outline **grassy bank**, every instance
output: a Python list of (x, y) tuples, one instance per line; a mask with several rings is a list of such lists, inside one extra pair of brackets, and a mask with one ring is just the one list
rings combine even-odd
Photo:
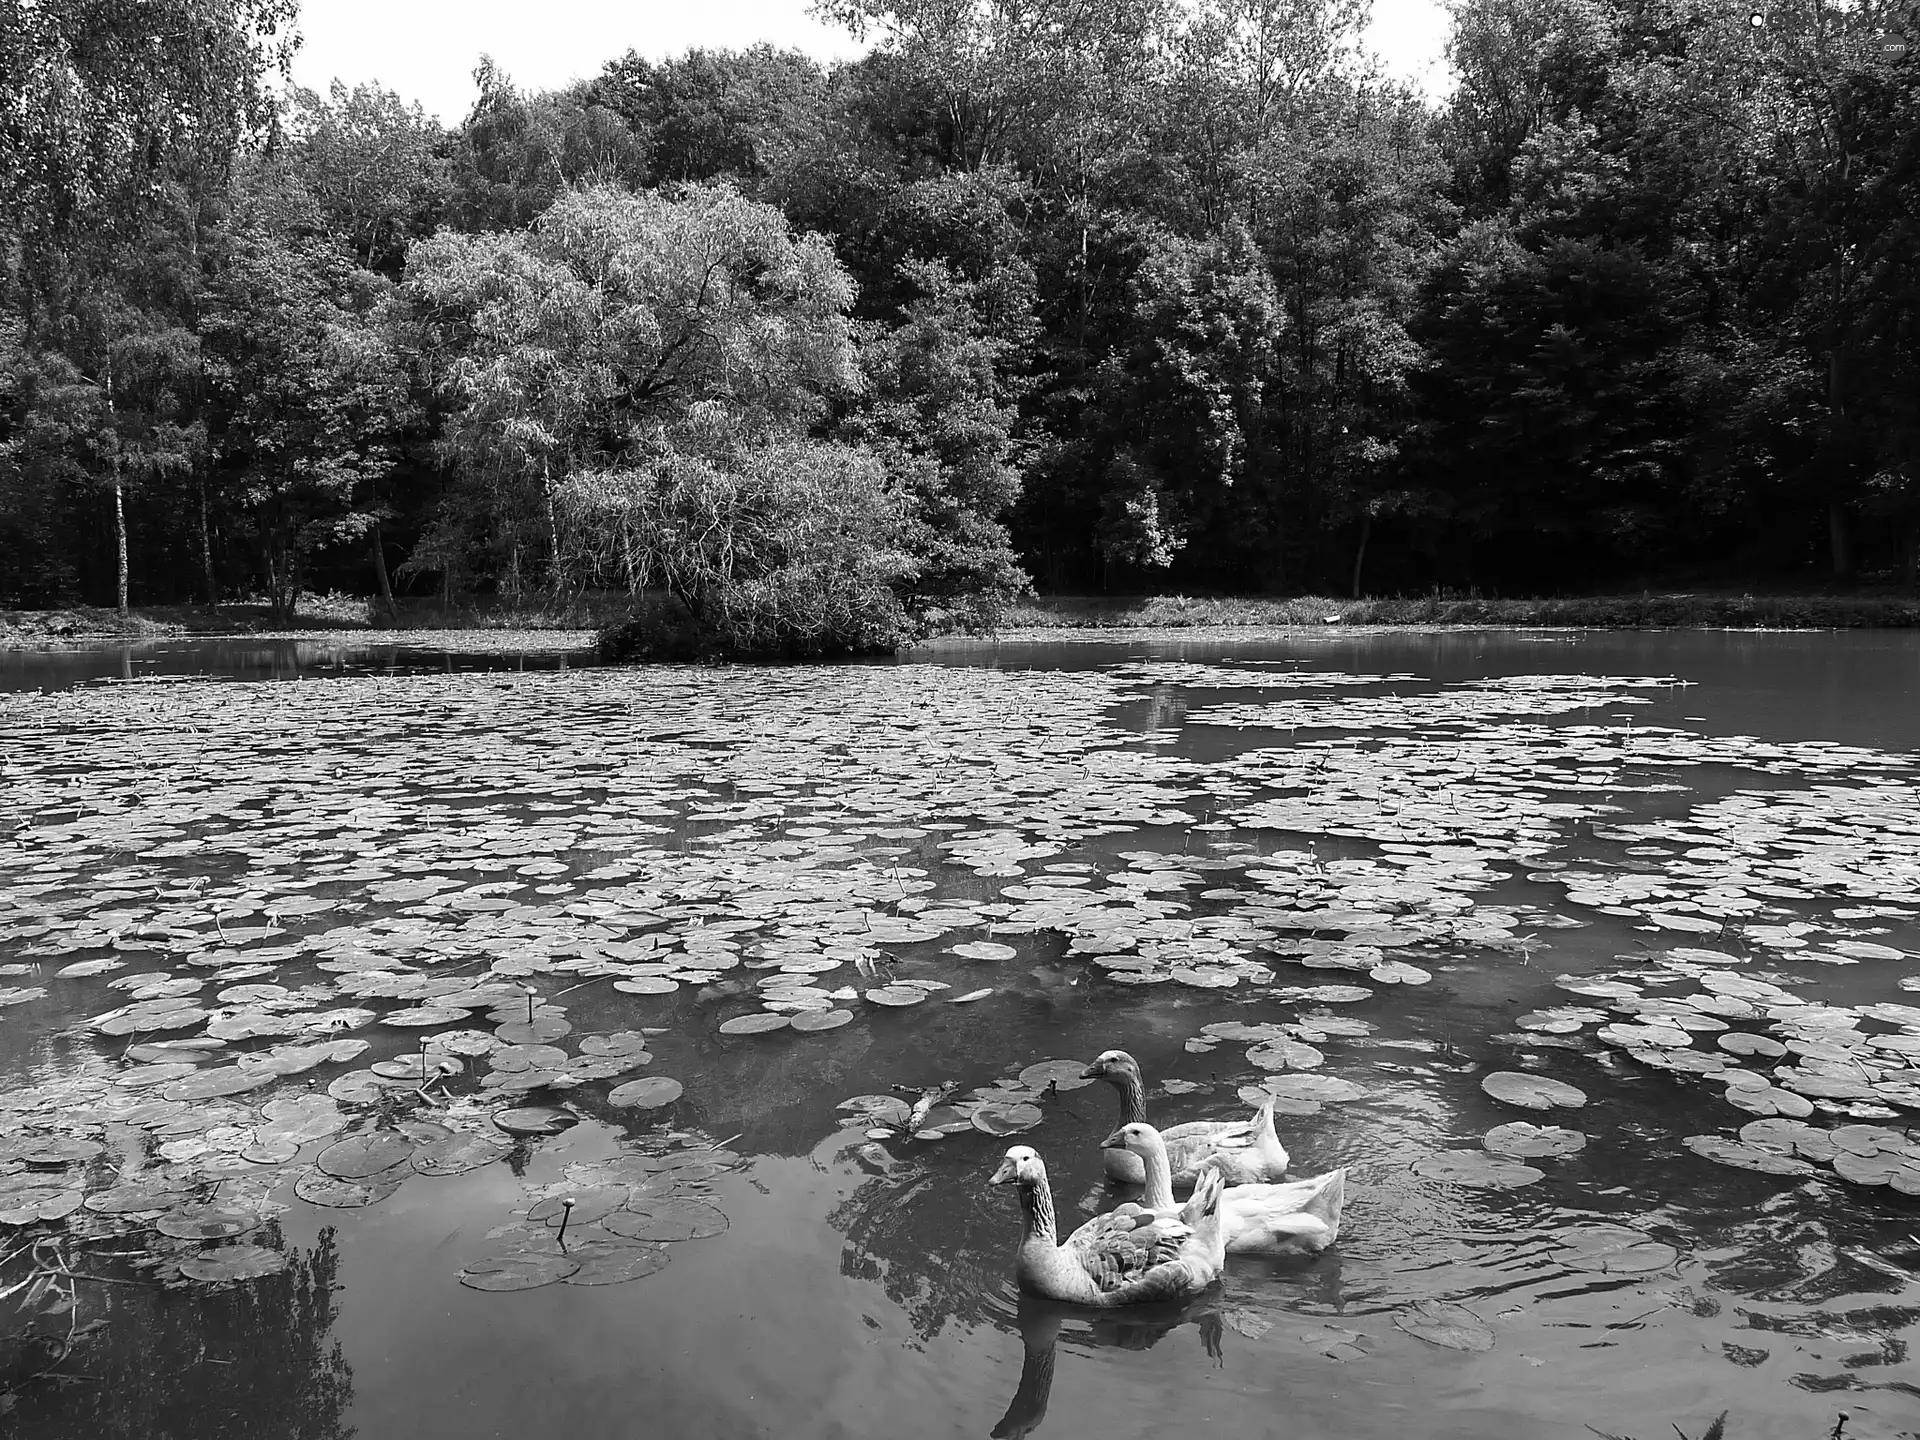
[(1458, 625), (1625, 628), (1892, 628), (1920, 626), (1920, 597), (1901, 595), (1832, 595), (1768, 596), (1671, 593), (1546, 599), (1504, 599), (1427, 597), (1342, 600), (1319, 597), (1040, 597), (1018, 606), (1008, 619), (1008, 628), (1027, 630), (1232, 628), (1236, 627), (1413, 626)]
[[(1013, 608), (1005, 627), (1011, 631), (1166, 630), (1351, 626), (1515, 626), (1625, 628), (1895, 628), (1920, 626), (1920, 597), (1898, 594), (1731, 595), (1698, 593), (1651, 594), (1539, 599), (1413, 597), (1340, 600), (1321, 597), (1038, 597)], [(124, 619), (111, 609), (87, 607), (48, 611), (0, 611), (0, 648), (33, 648), (102, 641), (331, 632), (590, 632), (618, 623), (631, 615), (632, 599), (624, 594), (592, 594), (564, 599), (478, 600), (445, 606), (436, 600), (402, 600), (391, 617), (376, 601), (355, 597), (304, 597), (291, 626), (262, 604), (138, 607)]]
[(444, 606), (437, 600), (401, 600), (392, 616), (374, 599), (338, 596), (303, 596), (292, 622), (278, 618), (265, 603), (239, 602), (214, 608), (187, 605), (135, 607), (126, 618), (109, 608), (87, 607), (33, 611), (0, 611), (0, 648), (30, 648), (118, 640), (142, 641), (184, 637), (332, 633), (594, 631), (627, 617), (632, 603), (626, 595), (589, 595), (562, 600), (534, 597), (520, 604), (486, 599)]

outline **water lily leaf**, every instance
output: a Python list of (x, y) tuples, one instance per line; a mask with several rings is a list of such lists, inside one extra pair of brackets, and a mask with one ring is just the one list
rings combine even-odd
[(615, 980), (611, 988), (625, 993), (641, 995), (659, 995), (672, 993), (680, 989), (680, 981), (664, 976), (635, 976)]
[(582, 1261), (568, 1254), (556, 1253), (518, 1253), (488, 1257), (465, 1268), (457, 1275), (461, 1285), (478, 1290), (503, 1292), (533, 1289), (566, 1279), (581, 1269)]
[(226, 1282), (247, 1280), (278, 1273), (286, 1267), (287, 1257), (283, 1251), (247, 1245), (221, 1247), (181, 1261), (178, 1267), (181, 1274), (189, 1279), (202, 1282)]
[(1085, 1062), (1065, 1059), (1052, 1059), (1033, 1063), (1022, 1069), (1017, 1076), (1020, 1085), (1033, 1092), (1044, 1091), (1050, 1086), (1057, 1091), (1074, 1090), (1095, 1083), (1091, 1079), (1083, 1077), (1081, 1072), (1086, 1068)]
[(235, 1238), (258, 1228), (263, 1218), (255, 1213), (226, 1208), (198, 1206), (180, 1208), (162, 1216), (154, 1226), (163, 1235), (184, 1240), (210, 1241)]
[(343, 1129), (349, 1120), (330, 1095), (281, 1096), (267, 1103), (262, 1112), (273, 1134), (284, 1138), (297, 1145), (324, 1138)]
[(1264, 1042), (1246, 1052), (1249, 1063), (1266, 1070), (1299, 1070), (1315, 1068), (1324, 1063), (1325, 1053), (1311, 1045), (1295, 1040), (1277, 1039)]
[(594, 1222), (627, 1204), (629, 1191), (627, 1186), (608, 1185), (571, 1188), (562, 1194), (549, 1196), (535, 1202), (527, 1212), (527, 1220), (558, 1227), (564, 1217), (569, 1226)]
[(1488, 1152), (1515, 1158), (1563, 1157), (1577, 1153), (1586, 1147), (1587, 1137), (1579, 1131), (1558, 1127), (1534, 1125), (1528, 1122), (1511, 1122), (1491, 1129), (1482, 1140)]
[(660, 1075), (626, 1083), (611, 1091), (607, 1100), (613, 1105), (649, 1109), (662, 1107), (679, 1099), (683, 1093), (683, 1086), (676, 1080)]
[[(529, 1106), (505, 1109), (494, 1113), (492, 1122), (504, 1132), (518, 1136), (549, 1136), (558, 1134), (578, 1123), (578, 1118), (573, 1112), (557, 1106)], [(649, 1082), (633, 1082), (637, 1085)]]
[(1427, 1299), (1394, 1316), (1397, 1327), (1428, 1343), (1445, 1348), (1469, 1352), (1485, 1352), (1495, 1347), (1495, 1337), (1490, 1327), (1473, 1312), (1459, 1304)]
[(1389, 961), (1371, 968), (1368, 973), (1369, 978), (1379, 983), (1410, 985), (1424, 985), (1432, 980), (1431, 972), (1406, 962)]
[(416, 1141), (394, 1130), (378, 1130), (350, 1136), (335, 1142), (320, 1152), (314, 1161), (321, 1171), (335, 1178), (353, 1180), (364, 1179), (407, 1163), (418, 1146)]
[(562, 1278), (564, 1283), (576, 1285), (602, 1285), (622, 1283), (646, 1277), (666, 1267), (670, 1260), (670, 1252), (660, 1245), (633, 1243), (590, 1243), (570, 1248), (571, 1256), (580, 1262), (579, 1269)]
[(1672, 1246), (1653, 1240), (1640, 1231), (1621, 1226), (1593, 1224), (1569, 1227), (1556, 1235), (1563, 1248), (1552, 1257), (1573, 1269), (1614, 1274), (1635, 1274), (1667, 1269), (1677, 1261), (1678, 1253)]
[(1682, 1143), (1697, 1154), (1721, 1164), (1758, 1172), (1782, 1176), (1799, 1176), (1813, 1173), (1813, 1166), (1784, 1152), (1722, 1137), (1701, 1135), (1686, 1138)]
[(104, 1148), (99, 1142), (64, 1136), (32, 1137), (13, 1152), (15, 1158), (35, 1166), (61, 1166), (90, 1160), (104, 1153)]
[(716, 1207), (699, 1199), (668, 1199), (633, 1200), (627, 1210), (608, 1214), (601, 1223), (603, 1228), (614, 1234), (637, 1240), (657, 1242), (673, 1242), (711, 1237), (728, 1229), (727, 1215)]
[(848, 1023), (854, 1018), (852, 1012), (838, 1009), (820, 1011), (814, 1011), (793, 1015), (789, 1022), (791, 1029), (809, 1033), (835, 1029)]
[(972, 1112), (971, 1121), (972, 1127), (988, 1135), (1003, 1136), (1022, 1132), (1040, 1124), (1045, 1113), (1036, 1105), (1028, 1103), (992, 1103), (979, 1106)]
[(560, 1016), (538, 1015), (532, 1021), (518, 1020), (500, 1024), (495, 1031), (496, 1039), (509, 1044), (524, 1044), (547, 1043), (563, 1037), (571, 1032), (572, 1024)]
[(737, 1016), (722, 1023), (718, 1028), (720, 1033), (731, 1035), (758, 1034), (787, 1027), (790, 1019), (786, 1015), (766, 1013), (757, 1013)]
[(513, 1147), (510, 1143), (484, 1133), (457, 1133), (443, 1139), (425, 1144), (410, 1157), (413, 1168), (422, 1175), (437, 1176), (451, 1176), (482, 1168), (511, 1154)]
[(1459, 1150), (1433, 1153), (1413, 1163), (1413, 1172), (1425, 1178), (1478, 1188), (1517, 1188), (1545, 1178), (1545, 1172), (1514, 1160), (1497, 1157), (1482, 1150)]
[(995, 993), (993, 987), (986, 987), (971, 991), (959, 996), (950, 997), (948, 1003), (955, 1004), (966, 1004), (973, 1003), (988, 997)]
[(84, 1202), (85, 1208), (96, 1213), (111, 1215), (130, 1215), (165, 1211), (184, 1204), (188, 1198), (185, 1193), (172, 1189), (161, 1183), (144, 1183), (136, 1181), (123, 1184), (87, 1196)]
[(1018, 953), (1015, 947), (995, 942), (977, 941), (965, 943), (951, 947), (951, 953), (966, 959), (981, 961), (1009, 960), (1015, 958)]
[(903, 1007), (921, 1003), (927, 998), (927, 992), (917, 987), (896, 984), (872, 988), (865, 992), (865, 998), (870, 1002), (884, 1006)]
[(1345, 1102), (1364, 1098), (1367, 1093), (1364, 1087), (1350, 1080), (1317, 1074), (1294, 1074), (1270, 1075), (1255, 1088), (1267, 1094), (1283, 1099), (1331, 1103)]
[(399, 1180), (380, 1175), (365, 1179), (338, 1179), (316, 1169), (302, 1175), (295, 1184), (295, 1194), (307, 1202), (329, 1208), (348, 1209), (366, 1207), (388, 1198), (399, 1189)]
[(1531, 1110), (1544, 1110), (1558, 1107), (1577, 1108), (1586, 1104), (1587, 1095), (1575, 1086), (1543, 1076), (1523, 1072), (1497, 1071), (1485, 1076), (1480, 1084), (1483, 1091), (1497, 1100)]
[(579, 1051), (582, 1055), (626, 1058), (642, 1064), (650, 1059), (647, 1037), (635, 1030), (583, 1036), (579, 1042)]

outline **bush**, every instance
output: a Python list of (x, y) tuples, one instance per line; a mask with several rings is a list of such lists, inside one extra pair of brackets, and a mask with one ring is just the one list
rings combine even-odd
[(899, 544), (905, 521), (879, 462), (870, 452), (827, 442), (791, 441), (736, 450), (719, 458), (675, 453), (646, 468), (574, 477), (560, 491), (560, 502), (581, 551), (576, 559), (597, 575), (620, 576), (632, 592), (655, 595), (632, 619), (605, 633), (601, 652), (618, 658), (811, 658), (891, 652), (910, 636), (910, 623), (893, 587), (915, 569)]

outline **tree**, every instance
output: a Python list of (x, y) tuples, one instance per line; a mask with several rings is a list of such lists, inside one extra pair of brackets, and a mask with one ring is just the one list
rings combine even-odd
[[(622, 581), (635, 592), (659, 583), (727, 648), (860, 646), (893, 622), (851, 606), (832, 608), (826, 633), (792, 609), (809, 576), (833, 571), (847, 547), (880, 549), (898, 515), (876, 499), (872, 462), (834, 447), (810, 448), (806, 433), (833, 400), (860, 388), (851, 321), (852, 287), (822, 236), (792, 236), (781, 213), (726, 186), (689, 186), (668, 194), (597, 187), (567, 192), (527, 232), (473, 237), (444, 234), (414, 249), (405, 282), (421, 347), (438, 381), (456, 401), (444, 442), (456, 484), (414, 563), (443, 570), (476, 564), (501, 583), (517, 583), (524, 549), (543, 554), (548, 584), (560, 583), (573, 556), (597, 579)], [(892, 561), (848, 571), (869, 578), (890, 570)], [(878, 604), (878, 593), (863, 579), (852, 593)], [(846, 471), (843, 488), (826, 483), (837, 465)]]
[(290, 98), (288, 125), (292, 152), (304, 185), (318, 205), (327, 227), (361, 265), (397, 280), (410, 243), (433, 232), (451, 197), (446, 132), (419, 107), (373, 83), (348, 88), (335, 80), (325, 101), (311, 90), (295, 89)]
[[(390, 287), (379, 276), (356, 267), (327, 232), (319, 208), (296, 179), (276, 166), (262, 166), (248, 179), (210, 294), (203, 324), (217, 409), (215, 441), (236, 501), (251, 526), (275, 616), (292, 619), (308, 558), (318, 550), (374, 537), (383, 514), (376, 487), (391, 468), (408, 408), (407, 381), (383, 314)], [(384, 582), (384, 565), (375, 542), (376, 572)]]

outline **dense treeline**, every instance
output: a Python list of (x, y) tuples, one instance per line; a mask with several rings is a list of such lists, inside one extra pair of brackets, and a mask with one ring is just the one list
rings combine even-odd
[(1913, 572), (1920, 561), (1920, 56), (1873, 40), (1920, 30), (1914, 0), (1762, 0), (1764, 25), (1719, 0), (1455, 0), (1452, 98), (1436, 108), (1384, 79), (1359, 46), (1366, 0), (824, 1), (823, 10), (875, 42), (865, 59), (827, 71), (795, 52), (696, 52), (657, 64), (631, 52), (571, 89), (529, 94), (484, 60), (472, 113), (452, 131), (382, 88), (277, 91), (296, 20), (289, 0), (0, 0), (0, 604), (164, 601), (264, 593), (288, 611), (302, 588), (514, 594), (610, 585), (652, 594), (745, 649), (881, 644), (913, 627), (984, 622), (1031, 577), (1044, 589), (1560, 590), (1684, 573), (1750, 581), (1804, 570)]

